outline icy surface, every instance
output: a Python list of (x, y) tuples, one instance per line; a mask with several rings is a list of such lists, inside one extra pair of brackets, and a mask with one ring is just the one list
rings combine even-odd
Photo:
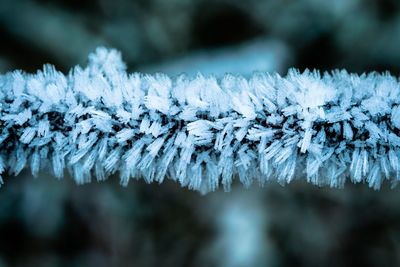
[(372, 73), (360, 76), (342, 71), (322, 74), (308, 71), (301, 73), (293, 69), (284, 77), (274, 73), (255, 73), (248, 78), (237, 75), (226, 75), (221, 78), (200, 75), (171, 77), (164, 74), (149, 75), (138, 73), (128, 74), (118, 51), (99, 48), (90, 57), (87, 68), (75, 67), (67, 76), (47, 65), (35, 74), (28, 74), (17, 71), (0, 76), (0, 173), (17, 174), (25, 168), (30, 168), (34, 176), (40, 171), (52, 171), (55, 177), (62, 178), (67, 170), (79, 185), (93, 179), (102, 180), (115, 173), (120, 174), (121, 184), (127, 185), (131, 178), (143, 178), (147, 182), (162, 182), (166, 178), (179, 182), (183, 186), (206, 193), (222, 186), (228, 191), (235, 178), (247, 186), (255, 182), (262, 185), (271, 180), (284, 184), (301, 178), (319, 186), (343, 187), (346, 181), (367, 183), (372, 188), (379, 189), (384, 180), (389, 180), (395, 186), (400, 179), (399, 155), (400, 101), (398, 79), (388, 74)]

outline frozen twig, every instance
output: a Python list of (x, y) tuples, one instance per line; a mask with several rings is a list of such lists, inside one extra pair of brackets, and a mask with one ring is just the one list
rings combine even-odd
[(143, 178), (147, 182), (162, 182), (166, 177), (178, 182), (183, 186), (203, 192), (213, 191), (222, 185), (228, 191), (236, 176), (246, 187), (255, 182), (262, 185), (271, 180), (284, 184), (304, 177), (308, 182), (320, 186), (343, 187), (347, 180), (357, 183), (363, 182), (378, 190), (385, 178), (395, 185), (400, 178), (399, 154), (400, 102), (400, 85), (398, 79), (388, 74), (373, 73), (361, 76), (343, 71), (322, 74), (308, 71), (301, 73), (293, 69), (284, 77), (274, 73), (254, 73), (250, 78), (234, 75), (227, 75), (218, 79), (212, 76), (180, 76), (172, 78), (164, 74), (149, 75), (137, 73), (128, 74), (118, 51), (99, 48), (90, 57), (87, 68), (76, 67), (67, 76), (48, 66), (35, 74), (28, 74), (17, 71), (0, 76), (1, 133), (0, 138), (0, 171), (15, 175), (28, 166), (35, 176), (41, 170), (52, 169), (55, 177), (62, 178), (66, 169), (79, 185), (94, 179), (103, 180), (113, 173), (119, 173), (121, 184), (126, 185), (131, 178)]

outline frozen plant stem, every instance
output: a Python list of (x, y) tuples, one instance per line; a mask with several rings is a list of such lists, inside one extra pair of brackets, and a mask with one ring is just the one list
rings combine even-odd
[(321, 75), (317, 72), (290, 70), (284, 78), (277, 74), (255, 73), (250, 77), (227, 75), (220, 79), (210, 76), (189, 77), (184, 75), (172, 78), (162, 74), (150, 75), (138, 73), (128, 74), (119, 52), (99, 47), (94, 54), (90, 54), (87, 68), (75, 67), (67, 76), (47, 65), (35, 74), (27, 74), (17, 70), (0, 76), (0, 171), (15, 175), (28, 166), (35, 177), (41, 169), (52, 170), (56, 178), (62, 178), (66, 169), (79, 185), (94, 179), (103, 180), (113, 173), (119, 173), (121, 184), (126, 185), (131, 178), (143, 178), (147, 182), (161, 182), (167, 177), (185, 186), (205, 193), (216, 189), (221, 185), (228, 191), (235, 176), (246, 186), (256, 182), (262, 185), (271, 180), (284, 184), (296, 179), (302, 179), (319, 186), (343, 187), (347, 180), (357, 183), (363, 182), (378, 190), (385, 178), (395, 186), (400, 179), (399, 153), (400, 139), (400, 84), (398, 78), (385, 74), (372, 73), (360, 76), (342, 71), (335, 71)]

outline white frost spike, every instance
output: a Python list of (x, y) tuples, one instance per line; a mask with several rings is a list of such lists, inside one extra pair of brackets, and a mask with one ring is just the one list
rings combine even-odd
[(337, 91), (328, 83), (322, 80), (319, 73), (315, 72), (311, 72), (307, 71), (301, 74), (297, 71), (291, 70), (288, 75), (288, 81), (291, 82), (293, 87), (288, 87), (289, 91), (289, 96), (293, 97), (300, 106), (304, 108), (313, 108), (321, 106), (334, 99), (336, 95)]
[(287, 160), (293, 153), (293, 148), (291, 147), (286, 147), (281, 150), (281, 151), (276, 157), (274, 162), (276, 163), (274, 164), (281, 164)]
[(212, 124), (210, 121), (204, 120), (199, 120), (192, 122), (188, 123), (187, 128), (189, 134), (193, 135), (196, 144), (206, 144), (211, 142), (213, 138), (214, 134), (211, 130)]
[(37, 177), (40, 167), (40, 155), (38, 151), (39, 150), (35, 150), (32, 155), (31, 158), (31, 171), (33, 176), (36, 177)]
[(154, 157), (155, 157), (162, 146), (164, 142), (165, 138), (163, 137), (159, 137), (161, 138), (158, 138), (145, 149), (150, 152), (149, 153), (149, 154)]
[(41, 120), (40, 122), (39, 120), (38, 127), (38, 135), (43, 137), (47, 137), (49, 133), (50, 129), (50, 125), (48, 121), (49, 120)]
[(268, 160), (269, 160), (277, 154), (278, 154), (280, 149), (282, 149), (280, 141), (275, 141), (262, 153), (265, 153), (265, 159)]
[(172, 161), (177, 153), (177, 147), (173, 145), (174, 140), (172, 137), (168, 142), (165, 148), (164, 152), (165, 152), (163, 157), (160, 162), (159, 167), (158, 165), (159, 168), (156, 175), (155, 180), (159, 182), (159, 183), (163, 182), (164, 179), (167, 171)]
[(281, 185), (304, 176), (296, 177), (296, 170), (305, 171), (305, 179), (320, 186), (343, 187), (347, 180), (357, 183), (364, 182), (378, 190), (385, 179), (396, 185), (400, 179), (400, 86), (398, 78), (387, 74), (373, 73), (359, 76), (342, 71), (321, 74), (317, 71), (301, 73), (293, 69), (285, 76), (266, 73), (257, 73), (248, 78), (227, 74), (221, 79), (205, 75), (170, 77), (164, 74), (151, 75), (138, 73), (128, 74), (118, 51), (99, 47), (90, 57), (88, 67), (75, 67), (67, 76), (48, 65), (35, 74), (26, 74), (20, 71), (0, 75), (0, 176), (5, 172), (15, 175), (29, 167), (34, 176), (50, 167), (57, 178), (62, 178), (66, 168), (78, 184), (83, 184), (95, 179), (102, 181), (114, 173), (119, 174), (121, 183), (126, 186), (131, 178), (144, 178), (148, 182), (163, 182), (166, 178), (178, 181), (181, 185), (203, 192), (214, 191), (221, 183), (227, 191), (237, 177), (246, 187), (255, 182), (278, 181)]
[(362, 175), (365, 176), (366, 176), (369, 170), (369, 163), (368, 154), (366, 150), (364, 148), (361, 153), (362, 159), (363, 160), (362, 167), (363, 165), (362, 170)]
[(170, 97), (171, 81), (169, 77), (165, 75), (161, 74), (157, 74), (156, 76), (152, 76), (148, 75), (144, 77), (148, 85), (148, 89), (147, 96), (145, 96), (145, 104), (148, 109), (153, 110), (157, 110), (164, 114), (168, 114), (170, 106)]
[(111, 153), (106, 159), (104, 165), (105, 170), (109, 173), (113, 173), (117, 170), (118, 166), (117, 164), (120, 158), (120, 149), (114, 149)]
[(380, 189), (380, 188), (382, 181), (382, 176), (380, 170), (379, 164), (377, 161), (372, 168), (372, 169), (368, 177), (367, 176), (367, 181), (370, 187), (376, 190)]
[(308, 181), (318, 185), (318, 180), (314, 179), (317, 177), (319, 169), (322, 163), (318, 158), (315, 158), (311, 156), (307, 158), (307, 163), (306, 167), (307, 177)]
[[(165, 138), (161, 137), (153, 141), (146, 149), (148, 152), (143, 158), (141, 162), (139, 163), (138, 168), (143, 171), (144, 170), (150, 168), (150, 164), (152, 163), (154, 159), (157, 155), (163, 144), (165, 140)], [(151, 181), (146, 181), (149, 182)]]
[(394, 127), (398, 128), (399, 130), (400, 128), (400, 106), (395, 106), (392, 108), (391, 117), (391, 121)]
[(20, 141), (25, 144), (29, 144), (32, 140), (34, 137), (36, 133), (36, 131), (35, 129), (31, 127), (27, 127), (23, 132), (23, 133), (20, 138)]
[(32, 116), (32, 111), (29, 109), (25, 109), (24, 111), (18, 114), (14, 115), (14, 119), (17, 125), (21, 125), (28, 121)]
[(122, 143), (132, 138), (135, 134), (135, 130), (133, 129), (125, 128), (127, 129), (122, 129), (121, 131), (116, 134), (116, 136), (118, 143)]
[(128, 167), (129, 168), (134, 169), (141, 158), (141, 153), (145, 143), (143, 140), (138, 140), (135, 144), (131, 149), (127, 151), (123, 157), (125, 160)]
[(390, 149), (388, 153), (388, 155), (390, 163), (391, 166), (394, 171), (397, 172), (399, 171), (399, 160), (396, 154), (397, 153), (393, 151), (395, 150)]
[(353, 131), (349, 123), (348, 122), (344, 122), (343, 127), (343, 133), (344, 137), (348, 140), (352, 140), (353, 138)]
[(242, 91), (242, 92), (232, 95), (232, 99), (233, 107), (236, 111), (243, 115), (245, 118), (254, 119), (256, 116), (254, 106), (249, 95), (246, 91)]
[(295, 155), (291, 155), (289, 159), (283, 163), (284, 168), (282, 170), (278, 175), (278, 182), (283, 183), (290, 183), (293, 179), (295, 172), (296, 166), (296, 162), (297, 154), (293, 154)]
[(52, 160), (53, 170), (54, 174), (56, 178), (61, 178), (63, 177), (64, 165), (64, 159), (60, 153), (61, 152), (54, 151), (56, 152), (53, 152)]
[(95, 143), (97, 140), (98, 139), (96, 133), (91, 133), (86, 140), (86, 136), (81, 135), (78, 141), (78, 148), (74, 153), (70, 159), (70, 164), (74, 164), (80, 160), (81, 158), (85, 156)]
[(356, 182), (361, 182), (362, 176), (362, 171), (363, 159), (360, 153), (359, 149), (355, 149), (352, 156), (352, 161), (350, 166), (350, 170), (352, 173), (352, 179)]
[(304, 137), (303, 137), (300, 151), (301, 153), (305, 153), (309, 147), (311, 142), (312, 132), (312, 130), (310, 129), (306, 129), (305, 134), (304, 132)]
[(386, 179), (389, 179), (390, 177), (389, 163), (388, 162), (387, 157), (386, 155), (382, 155), (380, 161), (381, 169), (383, 173), (384, 174)]

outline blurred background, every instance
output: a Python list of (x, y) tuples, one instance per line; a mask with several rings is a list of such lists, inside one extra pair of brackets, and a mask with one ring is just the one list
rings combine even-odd
[[(284, 187), (272, 184), (260, 189), (256, 184), (247, 190), (240, 185), (234, 186), (231, 193), (220, 191), (203, 196), (167, 181), (161, 185), (132, 181), (127, 188), (120, 187), (118, 177), (112, 177), (106, 182), (77, 186), (68, 178), (59, 181), (45, 173), (35, 180), (27, 172), (15, 177), (5, 177), (5, 184), (0, 190), (0, 266), (217, 266), (235, 267), (250, 266), (400, 266), (400, 189), (391, 190), (386, 184), (380, 191), (373, 191), (365, 185), (347, 185), (343, 190), (318, 188), (298, 181)], [(253, 70), (276, 71), (284, 75), (289, 67), (328, 70), (338, 68), (359, 73), (371, 71), (388, 71), (397, 76), (400, 70), (400, 2), (396, 0), (264, 0), (213, 0), (0, 0), (0, 73), (20, 69), (31, 72), (41, 69), (44, 63), (51, 63), (65, 73), (76, 64), (85, 65), (87, 55), (99, 45), (116, 48), (121, 51), (130, 71), (163, 72), (174, 75), (184, 72), (195, 75), (198, 71), (219, 75), (228, 72), (250, 75)]]

